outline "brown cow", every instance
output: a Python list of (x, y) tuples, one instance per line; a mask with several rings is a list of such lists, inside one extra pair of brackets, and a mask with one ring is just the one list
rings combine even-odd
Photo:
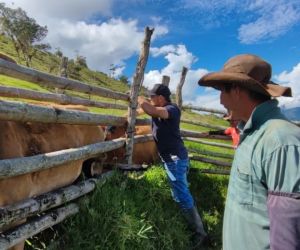
[[(157, 148), (154, 141), (144, 142), (135, 144), (133, 150), (132, 160), (133, 164), (152, 164), (158, 161), (159, 157), (158, 153)], [(106, 128), (106, 140), (110, 140), (126, 136), (125, 135), (126, 129), (126, 125), (124, 126), (111, 126)], [(126, 150), (124, 146), (124, 148), (117, 149), (107, 153), (107, 157), (106, 161), (112, 163), (122, 163), (125, 159), (125, 154)], [(135, 131), (135, 135), (144, 135), (151, 134), (151, 128), (149, 124), (144, 126), (136, 126)]]
[[(85, 145), (99, 142), (104, 140), (103, 130), (98, 126), (73, 125), (63, 124), (51, 124), (24, 122), (0, 121), (0, 159), (8, 159), (27, 156), (31, 156), (70, 148), (80, 147)], [(77, 160), (77, 161), (41, 171), (0, 180), (0, 207), (18, 202), (24, 199), (28, 198), (65, 186), (71, 183), (80, 175), (82, 167), (83, 160)], [(23, 242), (12, 249), (23, 249)], [(52, 105), (56, 108), (65, 106), (56, 105)], [(77, 108), (73, 105), (66, 108)], [(79, 110), (84, 110), (80, 106)]]

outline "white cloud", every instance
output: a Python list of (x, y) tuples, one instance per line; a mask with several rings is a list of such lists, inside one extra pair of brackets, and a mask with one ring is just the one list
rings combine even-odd
[(281, 104), (288, 108), (299, 107), (300, 105), (300, 87), (299, 83), (300, 79), (300, 63), (298, 63), (290, 72), (286, 71), (284, 71), (275, 77), (276, 80), (282, 83), (286, 86), (288, 86), (292, 88), (292, 92), (293, 96), (292, 98), (288, 98), (284, 97), (279, 98)]
[(153, 47), (151, 48), (150, 51), (153, 57), (156, 57), (170, 53), (174, 53), (176, 50), (176, 46), (174, 45), (167, 45), (160, 47), (161, 48)]
[(247, 0), (243, 1), (235, 0), (182, 0), (182, 8), (188, 10), (186, 14), (189, 15), (193, 14), (202, 17), (198, 20), (207, 27), (217, 26), (229, 24), (233, 19), (237, 21), (241, 20), (244, 24), (239, 27), (237, 31), (240, 42), (246, 44), (256, 43), (262, 41), (269, 41), (285, 34), (286, 32), (299, 23), (300, 17), (300, 0), (278, 0), (274, 1), (266, 0)]
[[(182, 0), (182, 4), (184, 8), (191, 9), (198, 9), (202, 11), (228, 11), (233, 9), (237, 5), (239, 1), (237, 0)], [(209, 13), (212, 14), (214, 13)]]
[(72, 20), (78, 21), (83, 20), (92, 15), (97, 13), (98, 14), (106, 15), (110, 14), (113, 2), (112, 0), (91, 0), (87, 1), (77, 0), (53, 0), (49, 1), (33, 0), (4, 0), (4, 2), (13, 6), (20, 7), (26, 11), (30, 17), (32, 16), (39, 21), (46, 21), (50, 18), (55, 19)]
[(220, 104), (220, 100), (219, 93), (218, 91), (214, 91), (214, 93), (209, 95), (203, 95), (197, 96), (197, 97), (191, 104), (196, 106), (201, 107), (209, 108), (223, 110), (225, 111), (225, 108)]
[(251, 44), (262, 40), (266, 40), (273, 39), (279, 36), (284, 34), (293, 26), (300, 20), (300, 9), (298, 9), (292, 4), (288, 2), (278, 2), (262, 1), (257, 1), (248, 9), (259, 12), (261, 15), (259, 18), (253, 22), (246, 24), (241, 25), (239, 29), (239, 33), (238, 37), (241, 42), (247, 44)]
[(132, 20), (126, 21), (119, 19), (111, 19), (107, 22), (104, 22), (98, 25), (94, 24), (88, 24), (84, 22), (78, 22), (60, 21), (54, 26), (59, 28), (55, 33), (51, 32), (47, 38), (50, 43), (62, 48), (62, 51), (69, 57), (74, 57), (74, 51), (77, 51), (79, 55), (86, 56), (88, 65), (92, 68), (107, 72), (110, 65), (113, 64), (124, 65), (124, 60), (139, 52), (141, 42), (144, 36), (142, 32), (137, 30), (137, 20)]
[[(76, 54), (86, 57), (87, 63), (90, 68), (99, 70), (108, 73), (111, 64), (118, 65), (118, 74), (121, 74), (125, 67), (125, 60), (138, 53), (139, 53), (142, 40), (144, 36), (144, 31), (138, 27), (138, 21), (134, 19), (125, 20), (120, 18), (111, 18), (106, 21), (99, 22), (99, 18), (109, 15), (112, 11), (114, 0), (89, 0), (88, 2), (80, 0), (63, 0), (65, 1), (52, 0), (47, 2), (38, 0), (15, 0), (13, 7), (20, 7), (26, 11), (30, 17), (35, 18), (40, 25), (47, 25), (48, 29), (48, 34), (43, 42), (49, 42), (53, 48), (60, 48), (64, 55), (70, 58), (74, 58)], [(152, 40), (167, 33), (169, 28), (158, 23), (159, 19), (155, 19), (153, 26), (155, 29)], [(95, 17), (96, 13), (98, 16), (97, 21)], [(10, 4), (10, 1), (5, 2)]]
[(145, 74), (144, 85), (150, 88), (153, 84), (161, 82), (162, 76), (167, 75), (171, 77), (170, 87), (171, 91), (175, 91), (177, 85), (180, 79), (182, 68), (185, 67), (190, 68), (193, 62), (195, 62), (197, 59), (193, 54), (187, 51), (185, 45), (168, 45), (158, 48), (152, 48), (150, 53), (156, 56), (162, 56), (168, 61), (168, 65), (160, 70), (152, 70)]
[[(192, 65), (197, 59), (193, 54), (188, 51), (184, 45), (167, 45), (159, 48), (152, 48), (151, 52), (156, 56), (160, 56), (164, 55), (164, 57), (168, 62), (167, 66), (159, 70), (151, 70), (145, 74), (144, 82), (144, 86), (150, 88), (156, 83), (160, 83), (164, 74), (170, 76), (170, 88), (172, 93), (175, 93), (178, 84), (180, 80), (182, 68), (184, 66), (190, 69)], [(211, 88), (210, 87), (208, 92), (205, 88), (205, 94), (198, 95), (204, 88), (198, 86), (198, 81), (203, 75), (208, 73), (208, 70), (199, 68), (195, 70), (191, 69), (188, 70), (182, 92), (183, 98), (183, 102), (186, 104), (190, 104), (198, 106), (213, 108), (224, 109), (219, 100), (219, 93)]]

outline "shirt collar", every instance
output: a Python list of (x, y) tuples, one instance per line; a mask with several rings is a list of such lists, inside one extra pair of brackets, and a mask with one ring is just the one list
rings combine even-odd
[(256, 107), (253, 111), (249, 119), (246, 123), (240, 125), (243, 127), (243, 133), (248, 133), (252, 130), (258, 128), (268, 120), (271, 118), (287, 119), (285, 117), (281, 112), (279, 107), (278, 106), (278, 100), (274, 99), (264, 102)]

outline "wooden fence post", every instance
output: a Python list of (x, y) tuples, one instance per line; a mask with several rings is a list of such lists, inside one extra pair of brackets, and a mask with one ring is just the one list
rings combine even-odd
[(182, 88), (184, 84), (186, 76), (188, 69), (185, 67), (182, 68), (181, 78), (179, 84), (177, 85), (176, 92), (176, 103), (180, 110), (182, 109)]
[(147, 63), (149, 52), (151, 36), (152, 36), (154, 29), (150, 29), (149, 27), (146, 27), (145, 32), (145, 37), (143, 43), (140, 56), (137, 64), (135, 73), (134, 75), (130, 93), (130, 100), (128, 110), (128, 120), (127, 118), (128, 124), (127, 130), (126, 151), (126, 160), (129, 166), (132, 164), (132, 156), (134, 140), (133, 138), (134, 134), (136, 118), (137, 99), (139, 91), (143, 81), (145, 67)]
[(60, 69), (60, 76), (63, 77), (67, 78), (68, 76), (67, 71), (68, 61), (68, 57), (62, 56), (61, 60)]
[(163, 75), (162, 80), (162, 84), (169, 87), (170, 79), (170, 77), (165, 75)]

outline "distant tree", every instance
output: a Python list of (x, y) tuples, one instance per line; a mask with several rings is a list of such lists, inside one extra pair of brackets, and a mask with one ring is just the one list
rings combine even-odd
[(110, 68), (109, 69), (111, 73), (110, 72), (110, 77), (113, 78), (115, 77), (115, 73), (117, 68), (117, 65), (111, 64), (110, 63)]
[[(44, 39), (49, 31), (46, 26), (43, 27), (36, 23), (35, 19), (28, 17), (26, 12), (20, 8), (14, 9), (5, 6), (5, 3), (0, 3), (0, 28), (1, 32), (10, 38), (13, 43), (19, 58), (21, 52), (22, 54), (27, 66), (30, 66), (31, 61), (34, 56), (39, 48), (37, 47), (37, 43)], [(50, 45), (39, 45), (45, 48)]]
[(49, 52), (49, 49), (50, 51), (52, 47), (51, 46), (49, 43), (43, 43), (41, 44), (37, 44), (33, 46), (34, 48), (40, 51)]
[(63, 56), (63, 53), (59, 47), (55, 48), (56, 51), (53, 53), (60, 58)]
[(123, 75), (119, 77), (119, 80), (124, 83), (127, 84), (129, 83), (128, 77), (124, 75)]
[(88, 68), (86, 60), (86, 57), (78, 55), (77, 55), (75, 60), (75, 64), (83, 67)]

